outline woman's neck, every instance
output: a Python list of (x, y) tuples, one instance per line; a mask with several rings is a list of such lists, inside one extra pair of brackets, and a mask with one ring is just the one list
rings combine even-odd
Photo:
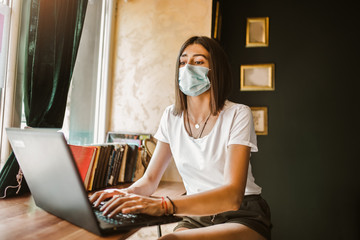
[(187, 111), (190, 116), (191, 116), (192, 120), (196, 122), (204, 119), (209, 116), (211, 110), (210, 109), (210, 92), (208, 91), (198, 96), (194, 97), (187, 96)]
[(210, 101), (210, 91), (207, 92), (196, 97), (187, 97), (187, 110), (185, 111), (184, 120), (185, 127), (189, 135), (195, 139), (200, 138), (206, 136), (210, 133), (216, 122), (219, 115), (218, 114), (214, 115), (211, 114)]

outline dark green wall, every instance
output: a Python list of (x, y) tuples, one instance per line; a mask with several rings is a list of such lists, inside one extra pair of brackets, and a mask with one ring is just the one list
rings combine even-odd
[[(263, 187), (263, 195), (267, 200), (272, 210), (273, 230), (273, 240), (314, 239), (360, 239), (360, 174), (358, 150), (359, 122), (358, 114), (360, 69), (359, 54), (359, 9), (349, 0), (334, 3), (314, 1), (273, 1), (253, 0), (249, 1), (225, 0), (222, 3), (222, 23), (221, 42), (229, 56), (234, 72), (234, 90), (231, 100), (253, 106), (267, 106), (269, 111), (269, 135), (258, 137), (259, 152), (252, 155), (253, 172), (258, 183)], [(255, 64), (258, 63), (275, 63), (275, 92), (240, 92), (239, 87), (239, 69), (241, 64)], [(246, 17), (270, 17), (270, 46), (265, 48), (245, 48)]]

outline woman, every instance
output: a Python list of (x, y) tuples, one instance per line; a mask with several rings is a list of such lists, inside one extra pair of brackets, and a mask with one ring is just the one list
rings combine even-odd
[[(176, 80), (176, 100), (174, 105), (170, 106), (164, 111), (159, 128), (155, 136), (158, 142), (152, 158), (144, 176), (127, 189), (111, 189), (94, 193), (89, 200), (96, 206), (105, 199), (112, 197), (101, 209), (106, 214), (112, 216), (119, 212), (128, 213), (145, 213), (153, 215), (174, 214), (186, 216), (178, 225), (173, 233), (164, 236), (160, 239), (270, 239), (270, 211), (266, 203), (261, 197), (261, 188), (255, 184), (249, 161), (251, 151), (256, 152), (257, 146), (251, 111), (248, 106), (233, 103), (227, 100), (231, 90), (231, 70), (225, 54), (220, 46), (215, 40), (205, 37), (192, 37), (185, 42), (180, 50), (177, 65)], [(152, 198), (148, 197), (156, 190), (162, 176), (172, 157), (173, 157), (184, 183), (187, 195), (171, 199), (167, 198)]]

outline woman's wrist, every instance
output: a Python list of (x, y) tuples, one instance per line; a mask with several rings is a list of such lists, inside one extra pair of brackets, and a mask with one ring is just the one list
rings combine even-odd
[(161, 197), (161, 207), (163, 211), (164, 215), (171, 215), (175, 214), (177, 209), (176, 210), (176, 206), (175, 206), (173, 201), (167, 196), (165, 197)]
[(174, 203), (171, 199), (170, 197), (166, 196), (167, 201), (168, 199), (169, 204), (168, 205), (170, 206), (171, 210), (171, 214), (176, 214), (177, 213), (177, 209), (175, 204)]
[(176, 209), (175, 206), (172, 201), (169, 197), (161, 197), (161, 208), (163, 212), (163, 215), (172, 215), (176, 213)]
[(131, 187), (127, 187), (129, 188), (122, 189), (125, 193), (130, 194), (135, 194), (135, 189)]

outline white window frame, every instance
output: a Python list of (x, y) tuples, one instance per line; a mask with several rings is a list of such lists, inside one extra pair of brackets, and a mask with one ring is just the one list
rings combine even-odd
[[(81, 134), (77, 137), (77, 129), (76, 125), (80, 122), (74, 123), (71, 121), (82, 121), (76, 117), (89, 119), (87, 124), (93, 125), (87, 130), (92, 131), (91, 143), (104, 143), (106, 140), (106, 136), (108, 129), (108, 121), (110, 113), (110, 106), (111, 86), (110, 82), (112, 77), (113, 54), (114, 40), (113, 42), (116, 11), (117, 5), (116, 0), (89, 0), (89, 4), (93, 4), (97, 1), (101, 1), (101, 13), (100, 15), (98, 49), (94, 49), (97, 57), (96, 71), (96, 75), (95, 79), (87, 79), (91, 82), (87, 84), (95, 84), (95, 95), (94, 99), (86, 99), (90, 102), (90, 106), (86, 106), (94, 109), (93, 113), (84, 112), (85, 115), (81, 115), (82, 113), (77, 111), (74, 116), (70, 111), (74, 111), (71, 106), (71, 101), (79, 101), (71, 96), (74, 90), (73, 86), (71, 86), (64, 122), (63, 129), (62, 129), (70, 144), (89, 144), (89, 140), (87, 137), (85, 142), (81, 135), (82, 129), (78, 132)], [(75, 68), (73, 78), (73, 80), (84, 81), (83, 77), (78, 77), (79, 71), (75, 62)], [(80, 39), (80, 54), (82, 54), (81, 49), (82, 44)], [(81, 87), (72, 81), (75, 87)], [(85, 25), (86, 23), (86, 16), (85, 18)], [(84, 57), (82, 55), (79, 59)], [(78, 92), (79, 88), (75, 91)], [(86, 43), (88, 41), (84, 39)], [(75, 131), (71, 134), (69, 133)]]
[(114, 40), (113, 42), (114, 35), (114, 31), (116, 11), (117, 5), (116, 0), (104, 0), (102, 10), (101, 31), (100, 29), (101, 35), (99, 47), (98, 75), (97, 84), (97, 92), (96, 96), (95, 117), (94, 143), (101, 143), (105, 142), (106, 135), (108, 130), (108, 121), (110, 113), (110, 94), (111, 92), (110, 85), (113, 62), (113, 56)]

